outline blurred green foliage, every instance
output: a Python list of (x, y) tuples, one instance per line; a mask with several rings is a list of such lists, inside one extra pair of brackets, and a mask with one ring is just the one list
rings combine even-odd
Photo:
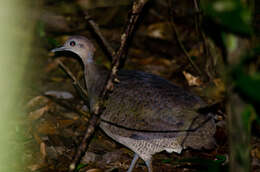
[[(257, 63), (257, 57), (259, 54), (259, 48), (253, 48), (254, 45), (252, 41), (254, 36), (252, 21), (253, 8), (248, 7), (248, 5), (245, 1), (235, 0), (201, 0), (201, 6), (203, 10), (204, 17), (213, 24), (213, 29), (206, 32), (209, 32), (213, 30), (214, 34), (208, 33), (215, 43), (222, 51), (223, 58), (225, 62), (225, 71), (222, 76), (227, 86), (229, 103), (227, 107), (229, 114), (228, 118), (234, 121), (229, 121), (228, 128), (229, 128), (230, 164), (230, 171), (249, 171), (250, 167), (250, 141), (252, 122), (255, 120), (259, 121), (259, 116), (256, 115), (258, 106), (260, 101), (260, 78), (259, 67)], [(220, 169), (216, 166), (212, 165), (211, 171), (219, 171)], [(237, 93), (240, 98), (235, 97)]]
[(36, 30), (38, 36), (39, 34), (39, 37), (45, 37), (46, 35), (46, 34), (44, 26), (44, 22), (39, 20), (38, 22), (37, 20), (36, 26)]
[[(246, 34), (250, 40), (253, 35), (253, 28), (251, 24), (252, 20), (252, 13), (245, 3), (238, 0), (216, 0), (212, 1), (206, 0), (202, 0), (201, 5), (204, 15), (214, 21), (216, 25), (222, 26), (223, 30), (219, 30), (222, 36), (221, 38), (223, 43), (225, 43), (225, 47), (229, 51), (233, 51), (238, 45), (237, 39), (231, 39), (236, 37), (226, 33), (238, 34), (237, 36), (241, 35), (245, 36)], [(237, 92), (245, 97), (248, 103), (259, 104), (260, 100), (260, 94), (259, 90), (260, 86), (260, 73), (257, 71), (249, 74), (248, 70), (249, 64), (255, 61), (258, 53), (259, 55), (260, 49), (256, 48), (248, 51), (249, 52), (244, 52), (243, 56), (237, 58), (241, 60), (237, 65), (233, 66), (226, 66), (229, 71), (231, 68), (231, 79), (233, 80)]]
[(251, 102), (259, 103), (260, 101), (260, 94), (259, 90), (260, 86), (260, 73), (258, 72), (254, 73), (250, 75), (246, 72), (244, 71), (242, 66), (239, 66), (233, 71), (235, 80), (236, 86), (239, 92), (246, 96), (247, 96), (248, 100)]
[(253, 31), (250, 22), (251, 24), (251, 11), (242, 4), (241, 1), (237, 0), (207, 0), (202, 0), (201, 2), (201, 6), (205, 15), (213, 20), (219, 25), (220, 25), (229, 30), (232, 32), (242, 34), (251, 35)]
[(248, 131), (249, 132), (251, 131), (251, 127), (252, 121), (256, 119), (256, 114), (254, 108), (250, 105), (248, 105), (244, 110), (242, 114), (242, 118), (243, 118), (244, 125)]
[(31, 49), (33, 19), (28, 17), (29, 10), (28, 8), (29, 1), (20, 1), (15, 0), (11, 1), (1, 1), (0, 10), (1, 13), (0, 18), (1, 25), (0, 30), (1, 39), (2, 39), (0, 47), (0, 76), (1, 80), (0, 89), (0, 141), (0, 172), (11, 172), (24, 171), (25, 159), (23, 155), (24, 145), (22, 132), (23, 128), (17, 126), (21, 125), (20, 119), (25, 117), (25, 113), (21, 105), (24, 97), (25, 81), (26, 73), (28, 70), (26, 67)]

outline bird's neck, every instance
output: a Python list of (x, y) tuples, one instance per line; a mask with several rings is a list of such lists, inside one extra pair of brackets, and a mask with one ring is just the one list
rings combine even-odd
[(103, 67), (96, 64), (95, 63), (94, 61), (89, 61), (84, 64), (84, 73), (86, 84), (87, 90), (89, 95), (88, 96), (90, 104), (91, 109), (98, 100), (98, 98), (104, 86), (106, 78), (108, 74), (108, 70)]

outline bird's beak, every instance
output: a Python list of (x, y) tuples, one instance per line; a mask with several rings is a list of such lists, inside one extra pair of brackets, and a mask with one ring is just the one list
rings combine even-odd
[(57, 52), (64, 51), (68, 51), (66, 47), (61, 47), (53, 49), (50, 51), (54, 53)]

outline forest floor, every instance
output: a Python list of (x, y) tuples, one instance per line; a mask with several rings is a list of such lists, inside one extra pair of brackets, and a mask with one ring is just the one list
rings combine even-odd
[[(28, 65), (31, 71), (28, 77), (28, 94), (25, 99), (28, 115), (25, 120), (21, 119), (23, 125), (25, 129), (23, 134), (26, 138), (25, 144), (26, 150), (23, 158), (28, 162), (27, 171), (52, 172), (62, 172), (66, 171), (84, 134), (89, 117), (88, 109), (73, 87), (72, 82), (60, 68), (54, 55), (49, 50), (61, 44), (71, 35), (83, 35), (93, 40), (96, 47), (95, 60), (109, 68), (110, 63), (89, 27), (80, 10), (87, 10), (99, 26), (102, 33), (115, 50), (120, 44), (120, 37), (125, 25), (130, 6), (128, 1), (124, 1), (120, 4), (101, 3), (91, 7), (86, 0), (76, 2), (64, 1), (44, 1), (40, 10), (37, 22), (35, 43), (37, 47), (32, 56), (33, 58)], [(217, 143), (216, 149), (199, 151), (191, 150), (186, 150), (180, 154), (163, 152), (156, 154), (153, 158), (154, 171), (166, 172), (203, 171), (227, 171), (227, 165), (229, 161), (228, 150), (228, 141), (226, 127), (226, 115), (224, 106), (225, 96), (225, 87), (218, 73), (218, 66), (222, 63), (220, 59), (212, 57), (216, 63), (213, 69), (205, 70), (208, 60), (203, 47), (204, 42), (196, 28), (192, 11), (193, 6), (185, 1), (176, 1), (174, 9), (174, 20), (179, 33), (178, 37), (189, 54), (205, 76), (200, 76), (192, 66), (180, 47), (169, 18), (169, 7), (166, 1), (153, 1), (147, 8), (131, 43), (125, 68), (133, 70), (140, 70), (159, 75), (184, 88), (200, 96), (210, 104), (219, 103), (216, 111), (217, 131), (215, 136)], [(133, 152), (108, 137), (102, 130), (98, 129), (92, 139), (86, 154), (82, 159), (79, 167), (81, 171), (95, 172), (104, 171), (127, 171), (133, 157)], [(253, 134), (251, 152), (253, 168), (256, 172), (260, 165), (260, 143), (257, 134)], [(81, 65), (77, 59), (61, 57), (63, 61), (79, 80), (83, 74)], [(147, 170), (144, 162), (139, 159), (134, 172)], [(208, 73), (213, 74), (210, 78)]]

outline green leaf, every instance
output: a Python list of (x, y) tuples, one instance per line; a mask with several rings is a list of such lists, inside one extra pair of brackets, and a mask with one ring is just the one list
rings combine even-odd
[(242, 71), (242, 67), (238, 67), (235, 71), (235, 82), (236, 86), (241, 93), (245, 95), (250, 99), (253, 101), (258, 102), (260, 102), (260, 94), (259, 90), (260, 86), (260, 73), (256, 73), (252, 75), (249, 75)]
[(243, 5), (241, 1), (235, 0), (218, 0), (210, 1), (202, 0), (201, 2), (201, 6), (205, 15), (210, 18), (218, 24), (226, 28), (232, 32), (237, 33), (245, 34), (247, 35), (251, 35), (253, 30), (252, 31), (251, 22), (251, 14), (250, 10)]
[(173, 160), (171, 159), (165, 159), (161, 161), (163, 162), (161, 163), (169, 163)]
[(226, 157), (223, 155), (216, 155), (216, 160), (214, 160), (216, 163), (221, 164), (225, 162), (226, 161)]
[(87, 164), (79, 164), (76, 169), (77, 170), (79, 170), (89, 165)]

